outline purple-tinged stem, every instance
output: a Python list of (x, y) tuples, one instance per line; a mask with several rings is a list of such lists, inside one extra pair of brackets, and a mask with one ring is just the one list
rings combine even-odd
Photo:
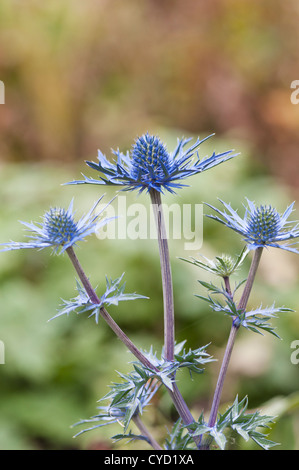
[(144, 436), (147, 438), (151, 446), (156, 450), (163, 450), (162, 448), (148, 430), (141, 419), (139, 414), (132, 418), (133, 421), (138, 428), (142, 434)]
[[(127, 336), (109, 314), (105, 308), (101, 306), (100, 313), (102, 317), (114, 332), (117, 336), (127, 347), (138, 360), (146, 367), (152, 369), (156, 369), (153, 365), (141, 352)], [(91, 301), (95, 304), (100, 304), (100, 300), (95, 292), (80, 263), (72, 247), (69, 247), (66, 251), (81, 281)]]
[[(235, 342), (236, 335), (240, 325), (233, 320), (229, 336), (217, 382), (210, 414), (208, 425), (209, 427), (213, 427), (215, 425), (225, 378)], [(238, 305), (238, 310), (245, 310), (252, 288), (255, 277), (260, 261), (263, 249), (261, 246), (255, 250), (248, 276), (240, 301)], [(209, 437), (203, 444), (201, 448), (205, 450), (209, 449), (212, 439)], [(228, 278), (225, 282), (226, 289), (228, 293), (231, 293), (229, 281)]]
[(258, 267), (259, 267), (260, 260), (262, 255), (263, 249), (262, 247), (259, 247), (255, 249), (253, 259), (250, 268), (247, 280), (238, 306), (238, 309), (243, 310), (247, 309), (246, 308), (247, 304), (252, 288)]
[(230, 297), (231, 299), (232, 297), (232, 293), (230, 283), (229, 277), (227, 276), (224, 277), (225, 288), (227, 293)]
[[(141, 352), (127, 336), (112, 318), (104, 307), (101, 307), (100, 312), (102, 317), (118, 337), (127, 347), (134, 356), (146, 367), (159, 373), (159, 371)], [(72, 247), (69, 247), (66, 251), (83, 285), (91, 301), (96, 304), (100, 304), (100, 300), (94, 290), (81, 265)], [(180, 416), (186, 426), (193, 424), (194, 420), (183, 398), (178, 390), (176, 383), (173, 383), (173, 389), (167, 388), (167, 389)], [(195, 438), (195, 442), (199, 445), (199, 440)]]
[(164, 349), (165, 359), (169, 361), (174, 361), (174, 356), (175, 333), (174, 330), (174, 309), (173, 292), (172, 277), (167, 237), (164, 218), (162, 209), (161, 196), (160, 192), (156, 190), (151, 190), (150, 193), (153, 210), (156, 222), (160, 258), (162, 281), (164, 305)]
[[(175, 332), (173, 289), (168, 242), (163, 212), (160, 192), (155, 190), (151, 190), (150, 193), (153, 210), (155, 218), (158, 238), (160, 260), (162, 281), (164, 308), (164, 349), (165, 359), (170, 362), (174, 360)], [(173, 390), (168, 390), (177, 410), (185, 425), (188, 426), (194, 423), (194, 419), (175, 382), (173, 382)], [(201, 437), (195, 436), (194, 441), (198, 448), (200, 445)]]

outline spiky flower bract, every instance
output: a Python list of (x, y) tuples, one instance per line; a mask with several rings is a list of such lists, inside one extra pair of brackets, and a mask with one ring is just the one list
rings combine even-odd
[(216, 220), (242, 235), (249, 249), (255, 249), (261, 247), (275, 247), (294, 252), (299, 253), (297, 249), (292, 247), (298, 242), (290, 243), (283, 243), (299, 237), (298, 224), (294, 225), (288, 219), (293, 210), (294, 202), (288, 207), (282, 215), (277, 212), (277, 210), (269, 205), (256, 206), (253, 202), (247, 199), (248, 207), (245, 207), (245, 213), (242, 219), (235, 210), (230, 205), (220, 200), (227, 211), (222, 211), (208, 204), (207, 205), (223, 218), (212, 215), (206, 215), (209, 217)]
[(182, 260), (192, 264), (201, 268), (207, 271), (223, 278), (228, 277), (240, 268), (248, 253), (247, 247), (244, 247), (242, 251), (238, 257), (234, 259), (230, 256), (226, 254), (221, 254), (223, 255), (217, 257), (213, 260), (209, 259), (202, 255), (201, 256), (206, 262), (206, 263), (194, 258), (189, 259), (179, 258)]
[(95, 316), (96, 323), (98, 323), (101, 310), (103, 306), (118, 305), (120, 301), (125, 301), (139, 299), (149, 299), (147, 297), (133, 293), (125, 293), (125, 283), (121, 284), (124, 274), (124, 272), (119, 278), (113, 280), (106, 277), (106, 291), (99, 299), (99, 303), (94, 303), (84, 288), (77, 282), (77, 286), (78, 296), (68, 301), (64, 300), (62, 305), (58, 312), (52, 319), (56, 318), (65, 314), (68, 315), (72, 312), (81, 313), (90, 312), (90, 316)]
[(12, 242), (1, 245), (5, 247), (1, 251), (5, 251), (30, 248), (45, 249), (43, 248), (52, 247), (55, 253), (61, 253), (93, 233), (101, 226), (106, 224), (109, 220), (108, 219), (98, 220), (104, 208), (97, 213), (95, 211), (102, 198), (102, 196), (87, 214), (79, 219), (76, 223), (74, 219), (73, 208), (73, 199), (67, 209), (61, 208), (52, 208), (43, 215), (43, 222), (34, 224), (32, 223), (21, 222), (24, 226), (28, 228), (31, 233), (28, 242)]
[[(215, 152), (209, 157), (205, 157), (200, 160), (197, 150), (200, 145), (212, 136), (211, 135), (201, 140), (197, 139), (195, 143), (188, 148), (187, 146), (192, 138), (178, 140), (175, 150), (171, 154), (167, 151), (166, 147), (157, 136), (150, 135), (147, 133), (142, 136), (137, 138), (130, 151), (125, 154), (119, 151), (111, 150), (116, 157), (111, 163), (99, 149), (98, 154), (98, 163), (87, 161), (87, 165), (101, 174), (99, 179), (88, 178), (84, 174), (84, 180), (80, 181), (74, 181), (67, 184), (81, 184), (118, 185), (123, 186), (123, 190), (132, 190), (136, 189), (140, 192), (154, 190), (156, 190), (162, 193), (166, 190), (172, 193), (177, 189), (185, 186), (180, 181), (190, 176), (200, 173), (232, 158), (236, 155), (231, 150), (216, 154)], [(197, 157), (193, 158), (195, 153)]]

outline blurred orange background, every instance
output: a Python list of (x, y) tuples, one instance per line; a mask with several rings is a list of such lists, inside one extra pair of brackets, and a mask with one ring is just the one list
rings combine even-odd
[(1, 159), (11, 161), (36, 161), (45, 160), (72, 163), (94, 155), (97, 148), (107, 151), (112, 147), (128, 146), (137, 135), (158, 126), (175, 128), (195, 134), (202, 134), (210, 131), (248, 140), (255, 158), (261, 160), (270, 172), (297, 188), (299, 175), (298, 162), (298, 129), (299, 107), (291, 103), (291, 82), (298, 78), (299, 48), (298, 25), (299, 9), (297, 1), (219, 0), (194, 0), (96, 1), (53, 1), (47, 4), (32, 0), (24, 2), (3, 0), (0, 9), (0, 35), (1, 45), (0, 62), (1, 78), (6, 88), (6, 103), (0, 113)]

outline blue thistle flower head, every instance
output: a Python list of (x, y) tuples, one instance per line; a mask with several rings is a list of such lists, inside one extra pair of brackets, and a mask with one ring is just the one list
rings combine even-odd
[(147, 133), (137, 138), (130, 151), (125, 154), (117, 150), (112, 152), (116, 158), (111, 163), (101, 151), (98, 151), (98, 163), (87, 161), (88, 166), (100, 173), (99, 179), (89, 178), (83, 175), (85, 180), (71, 182), (67, 184), (86, 184), (115, 185), (122, 186), (124, 190), (133, 190), (137, 189), (140, 192), (145, 191), (156, 190), (162, 193), (166, 190), (172, 193), (177, 189), (186, 186), (180, 181), (190, 176), (200, 173), (232, 158), (236, 155), (231, 150), (217, 154), (214, 152), (211, 156), (200, 159), (198, 153), (198, 148), (201, 144), (212, 136), (211, 135), (201, 140), (197, 139), (196, 142), (188, 147), (191, 139), (184, 139), (178, 140), (175, 150), (171, 153), (169, 153), (164, 143), (157, 137)]
[(226, 210), (222, 211), (208, 204), (207, 205), (223, 218), (211, 214), (206, 216), (216, 220), (242, 235), (249, 249), (255, 249), (259, 247), (275, 247), (298, 253), (299, 252), (294, 246), (299, 242), (289, 243), (283, 243), (293, 239), (299, 238), (298, 224), (294, 225), (294, 222), (288, 221), (289, 216), (293, 210), (294, 202), (288, 207), (282, 215), (278, 213), (276, 209), (269, 205), (257, 206), (252, 202), (247, 199), (248, 207), (245, 207), (245, 213), (242, 219), (238, 214), (230, 205), (220, 200)]
[(52, 241), (56, 246), (67, 246), (70, 241), (75, 237), (78, 229), (76, 224), (70, 211), (63, 208), (51, 208), (44, 216), (44, 222), (43, 227), (44, 233), (47, 239)]
[(95, 210), (102, 198), (102, 196), (87, 214), (79, 219), (76, 223), (74, 219), (73, 208), (73, 200), (67, 209), (61, 208), (52, 208), (43, 215), (43, 222), (34, 224), (32, 223), (21, 222), (31, 232), (28, 242), (12, 242), (0, 245), (5, 247), (1, 251), (5, 251), (29, 248), (43, 249), (48, 247), (52, 247), (54, 252), (60, 254), (78, 242), (83, 240), (88, 236), (95, 232), (99, 227), (108, 223), (109, 219), (98, 220), (101, 214), (105, 209), (104, 208), (96, 214)]
[(170, 158), (165, 146), (157, 137), (147, 134), (135, 140), (136, 142), (131, 151), (131, 174), (134, 179), (142, 181), (146, 184), (147, 182), (163, 180), (164, 175), (166, 171), (171, 169)]
[(278, 235), (279, 229), (280, 217), (276, 209), (269, 206), (260, 206), (255, 209), (249, 216), (248, 221), (248, 231), (250, 232), (251, 236), (257, 243), (262, 245), (272, 240), (275, 240)]

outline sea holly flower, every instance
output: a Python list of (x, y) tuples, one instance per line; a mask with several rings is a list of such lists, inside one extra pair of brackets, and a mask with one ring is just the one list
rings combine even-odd
[(73, 209), (73, 199), (67, 209), (61, 208), (52, 208), (46, 212), (41, 223), (33, 223), (21, 222), (31, 233), (27, 242), (12, 242), (1, 245), (5, 247), (1, 251), (5, 251), (32, 248), (43, 249), (49, 247), (53, 248), (54, 253), (62, 253), (69, 248), (93, 233), (102, 226), (106, 224), (111, 219), (99, 219), (105, 208), (101, 209), (98, 213), (96, 209), (103, 196), (102, 196), (85, 216), (83, 216), (76, 222), (74, 218)]
[[(165, 145), (157, 136), (146, 134), (138, 138), (130, 151), (125, 154), (119, 151), (111, 150), (116, 158), (111, 163), (99, 149), (98, 154), (98, 163), (87, 161), (87, 165), (101, 174), (99, 179), (88, 178), (84, 175), (84, 180), (80, 181), (74, 181), (67, 184), (81, 184), (118, 185), (123, 186), (123, 190), (139, 190), (139, 192), (154, 190), (163, 193), (165, 189), (173, 194), (176, 189), (186, 186), (180, 181), (190, 176), (200, 173), (232, 158), (236, 155), (230, 150), (217, 154), (214, 152), (211, 156), (200, 159), (197, 150), (200, 145), (212, 136), (211, 135), (201, 140), (197, 139), (195, 143), (186, 148), (191, 138), (178, 140), (175, 150), (170, 154)], [(196, 152), (197, 158), (193, 158)]]
[[(84, 181), (74, 181), (68, 184), (91, 184), (121, 186), (123, 190), (133, 190), (137, 189), (140, 193), (144, 191), (150, 194), (152, 204), (156, 222), (159, 248), (162, 279), (164, 306), (164, 332), (166, 356), (169, 361), (173, 360), (175, 336), (174, 329), (174, 315), (173, 288), (171, 278), (171, 271), (161, 199), (161, 194), (165, 191), (173, 193), (184, 185), (181, 181), (188, 177), (209, 169), (235, 156), (231, 150), (218, 154), (214, 152), (211, 156), (200, 159), (196, 149), (211, 135), (201, 140), (197, 139), (193, 145), (187, 146), (191, 139), (180, 139), (173, 153), (169, 153), (165, 146), (157, 136), (152, 136), (147, 133), (137, 139), (130, 152), (123, 154), (118, 150), (113, 152), (116, 158), (111, 163), (100, 150), (98, 156), (98, 163), (87, 161), (88, 166), (100, 173), (98, 180), (84, 176)], [(195, 153), (198, 158), (193, 158)]]
[(253, 249), (267, 247), (275, 247), (294, 252), (299, 253), (297, 249), (292, 247), (298, 242), (292, 243), (283, 243), (299, 237), (299, 233), (298, 224), (294, 225), (288, 219), (293, 210), (294, 202), (288, 207), (282, 215), (277, 212), (276, 209), (268, 205), (257, 206), (252, 202), (247, 199), (248, 207), (245, 207), (245, 213), (243, 218), (239, 216), (237, 212), (228, 204), (221, 200), (220, 201), (224, 206), (226, 210), (222, 211), (208, 204), (206, 204), (222, 217), (211, 215), (206, 216), (216, 220), (242, 235), (249, 249)]

